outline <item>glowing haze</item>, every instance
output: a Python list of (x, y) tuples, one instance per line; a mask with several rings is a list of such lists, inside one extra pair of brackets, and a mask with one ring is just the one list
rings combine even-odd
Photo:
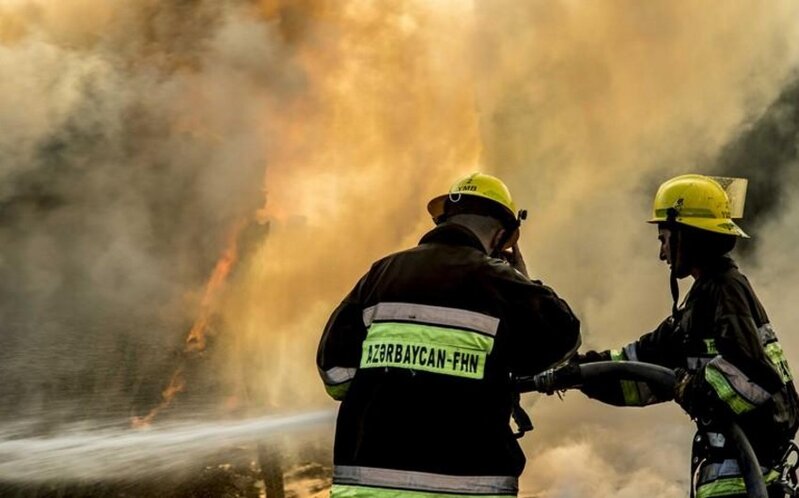
[[(181, 393), (158, 416), (174, 416), (198, 406), (217, 417), (329, 407), (314, 367), (314, 350), (327, 315), (376, 257), (412, 245), (431, 224), (423, 206), (461, 174), (481, 169), (501, 175), (530, 214), (521, 243), (532, 272), (567, 298), (583, 322), (587, 347), (615, 347), (654, 327), (670, 310), (665, 268), (658, 262), (654, 230), (643, 223), (655, 187), (665, 176), (688, 171), (717, 171), (716, 155), (758, 117), (796, 75), (799, 53), (799, 3), (788, 1), (734, 3), (613, 0), (608, 2), (430, 1), (133, 0), (112, 6), (105, 1), (0, 0), (0, 314), (3, 330), (0, 354), (2, 417), (73, 421), (109, 416), (141, 416), (154, 407), (183, 359), (187, 337), (202, 345), (199, 361), (183, 370)], [(626, 410), (602, 407), (570, 393), (564, 403), (542, 398), (532, 409), (538, 430), (524, 440), (529, 460), (523, 492), (540, 496), (681, 496), (686, 488), (690, 423), (673, 407)], [(799, 343), (786, 332), (797, 317), (788, 297), (799, 285), (791, 257), (799, 206), (788, 194), (786, 204), (766, 222), (745, 270), (753, 279), (794, 364), (799, 364)], [(218, 270), (231, 244), (239, 244), (234, 266)], [(253, 235), (229, 241), (241, 225)], [(795, 173), (781, 187), (796, 192)]]

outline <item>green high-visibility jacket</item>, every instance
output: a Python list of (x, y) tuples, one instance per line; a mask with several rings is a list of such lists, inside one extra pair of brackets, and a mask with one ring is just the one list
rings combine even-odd
[[(698, 431), (694, 439), (692, 467), (698, 498), (741, 496), (745, 489), (732, 444), (718, 425), (706, 425), (700, 421), (732, 417), (742, 427), (753, 446), (769, 482), (775, 482), (778, 476), (773, 471), (799, 424), (799, 402), (790, 369), (765, 310), (756, 296), (749, 282), (730, 257), (722, 257), (705, 268), (700, 278), (695, 281), (676, 317), (669, 317), (654, 331), (616, 351), (590, 352), (584, 355), (593, 360), (629, 360), (653, 363), (675, 369), (682, 368), (690, 373), (682, 404), (697, 421)], [(672, 399), (672, 393), (656, 392), (643, 382), (621, 381), (617, 383), (589, 383), (582, 388), (588, 396), (619, 406), (643, 406)]]
[(444, 223), (425, 235), (418, 246), (378, 260), (332, 314), (320, 342), (316, 363), (329, 394), (341, 402), (336, 429), (332, 496), (419, 496), (514, 496), (525, 459), (508, 423), (514, 398), (510, 374), (531, 376), (572, 356), (580, 344), (579, 323), (567, 305), (551, 289), (522, 275), (505, 262), (488, 256), (478, 238), (470, 230), (456, 224)]

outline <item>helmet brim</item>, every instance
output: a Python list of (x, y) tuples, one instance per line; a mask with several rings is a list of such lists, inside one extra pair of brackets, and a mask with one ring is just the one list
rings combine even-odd
[[(706, 231), (739, 237), (747, 239), (751, 237), (736, 224), (730, 219), (683, 217), (678, 216), (675, 220), (676, 223)], [(669, 220), (665, 218), (652, 218), (646, 222), (654, 224), (659, 223), (665, 223)]]
[(450, 194), (446, 194), (438, 196), (429, 201), (427, 208), (428, 212), (432, 217), (435, 220), (444, 214), (446, 201), (451, 195), (459, 195), (485, 199), (501, 207), (504, 212), (512, 219), (516, 219), (517, 213), (512, 210), (494, 198), (477, 193), (473, 193), (459, 192), (461, 193)]
[(440, 217), (444, 214), (444, 208), (445, 202), (448, 197), (448, 193), (444, 195), (438, 196), (429, 201), (427, 208), (428, 212), (434, 220)]

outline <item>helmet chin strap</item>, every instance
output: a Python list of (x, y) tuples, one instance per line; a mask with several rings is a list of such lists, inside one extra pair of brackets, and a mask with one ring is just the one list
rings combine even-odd
[(670, 229), (669, 241), (670, 261), (671, 259), (670, 272), (670, 290), (673, 302), (672, 307), (672, 316), (676, 321), (677, 317), (679, 294), (679, 288), (677, 274), (677, 263), (679, 239), (676, 220), (677, 212), (675, 208), (669, 208), (667, 212), (667, 225)]

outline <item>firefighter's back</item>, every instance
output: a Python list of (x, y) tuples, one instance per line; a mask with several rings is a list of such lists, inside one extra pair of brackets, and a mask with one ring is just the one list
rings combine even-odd
[(510, 304), (503, 300), (497, 273), (514, 271), (472, 247), (432, 243), (393, 255), (377, 263), (372, 269), (373, 285), (367, 288), (364, 315), (367, 335), (363, 345), (360, 368), (340, 409), (336, 455), (337, 463), (383, 468), (415, 470), (451, 475), (519, 475), (525, 462), (508, 424), (512, 402), (507, 359), (503, 353)]

